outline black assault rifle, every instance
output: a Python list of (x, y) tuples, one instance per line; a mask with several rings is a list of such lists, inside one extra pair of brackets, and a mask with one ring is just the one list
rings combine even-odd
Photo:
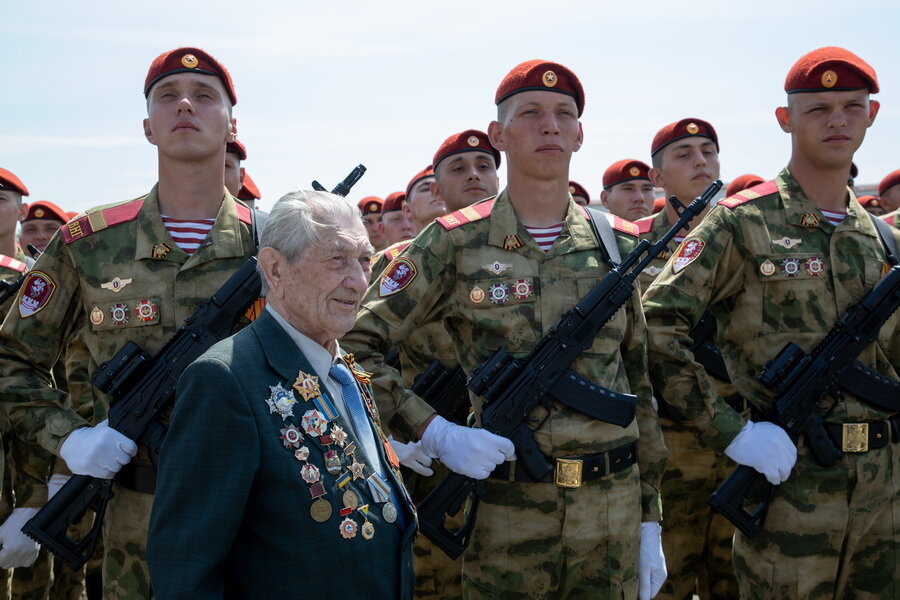
[[(765, 365), (759, 378), (762, 383), (776, 391), (775, 411), (772, 421), (783, 428), (796, 444), (803, 435), (815, 459), (824, 466), (832, 465), (842, 454), (829, 437), (817, 409), (822, 398), (846, 391), (883, 410), (894, 412), (900, 411), (900, 383), (870, 370), (856, 360), (857, 356), (878, 337), (879, 330), (900, 305), (900, 266), (893, 266), (887, 274), (856, 304), (849, 309), (819, 344), (808, 355), (793, 343), (788, 343), (776, 357)], [(739, 465), (710, 497), (709, 504), (730, 521), (749, 538), (754, 537), (763, 527), (774, 489), (760, 472), (749, 466)]]
[[(28, 274), (28, 269), (15, 280), (11, 282), (7, 281), (0, 281), (0, 305), (1, 305), (18, 292)], [(34, 259), (39, 257), (41, 253), (35, 246), (28, 244), (27, 249)]]
[[(679, 219), (664, 236), (652, 245), (645, 239), (587, 293), (573, 308), (567, 311), (527, 357), (516, 359), (502, 348), (474, 370), (468, 388), (483, 398), (482, 427), (497, 435), (511, 439), (515, 443), (517, 457), (530, 477), (538, 482), (553, 472), (554, 467), (540, 451), (525, 420), (539, 404), (549, 408), (557, 401), (589, 416), (625, 427), (635, 418), (636, 396), (615, 392), (592, 383), (569, 368), (582, 351), (591, 346), (597, 333), (633, 295), (635, 281), (643, 269), (664, 250), (671, 239), (704, 209), (722, 186), (722, 181), (714, 181), (703, 194), (681, 211)], [(457, 473), (451, 473), (427, 496), (418, 511), (422, 532), (449, 556), (455, 558), (465, 550), (474, 524), (479, 496), (483, 490), (478, 481)], [(466, 522), (455, 532), (446, 528), (446, 518), (456, 514), (474, 492), (474, 498)]]
[[(128, 342), (114, 357), (100, 365), (92, 381), (95, 387), (113, 398), (109, 412), (109, 426), (149, 449), (152, 462), (156, 465), (166, 430), (158, 418), (174, 399), (178, 378), (187, 367), (215, 343), (231, 335), (239, 320), (260, 296), (261, 280), (257, 270), (255, 257), (251, 257), (210, 299), (201, 304), (160, 351), (152, 357), (133, 342)], [(24, 533), (50, 550), (75, 570), (80, 569), (91, 557), (101, 532), (106, 508), (112, 496), (112, 481), (75, 474), (59, 491), (23, 528)], [(69, 527), (80, 522), (89, 508), (95, 513), (92, 528), (82, 539), (76, 540), (69, 536)], [(361, 164), (331, 193), (347, 192), (366, 169)]]

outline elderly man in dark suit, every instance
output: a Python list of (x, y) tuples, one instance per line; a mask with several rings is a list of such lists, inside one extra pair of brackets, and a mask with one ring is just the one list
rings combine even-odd
[(261, 239), (258, 264), (268, 288), (266, 309), (251, 326), (214, 346), (183, 373), (162, 455), (149, 535), (149, 560), (155, 596), (161, 600), (223, 598), (410, 598), (412, 591), (411, 539), (415, 530), (415, 513), (399, 477), (397, 459), (386, 442), (367, 384), (367, 374), (341, 353), (337, 340), (352, 327), (369, 278), (372, 249), (355, 205), (341, 197), (317, 192), (296, 192), (283, 197), (275, 205)]

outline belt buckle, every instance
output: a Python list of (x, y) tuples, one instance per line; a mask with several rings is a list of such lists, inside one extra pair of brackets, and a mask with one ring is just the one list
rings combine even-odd
[(842, 449), (844, 452), (853, 453), (867, 452), (869, 440), (869, 423), (844, 423), (842, 426)]
[(577, 488), (581, 486), (582, 480), (582, 475), (583, 461), (579, 459), (568, 459), (556, 458), (555, 485), (568, 488)]

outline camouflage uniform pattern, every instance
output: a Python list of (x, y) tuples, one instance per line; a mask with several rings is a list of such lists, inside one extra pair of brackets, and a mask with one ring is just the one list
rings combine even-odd
[[(744, 191), (716, 206), (690, 237), (706, 244), (695, 260), (676, 273), (671, 261), (645, 294), (644, 305), (650, 330), (650, 358), (654, 385), (682, 411), (706, 444), (722, 452), (744, 425), (744, 419), (719, 396), (716, 385), (692, 359), (685, 347), (688, 331), (708, 307), (720, 323), (720, 347), (737, 390), (749, 400), (759, 420), (774, 411), (774, 394), (756, 379), (763, 365), (790, 341), (809, 352), (834, 325), (840, 315), (876, 283), (886, 269), (886, 255), (870, 219), (851, 193), (846, 219), (836, 227), (827, 221), (786, 169), (770, 184)], [(764, 530), (751, 540), (737, 532), (734, 543), (734, 564), (742, 598), (899, 598), (900, 594), (900, 558), (898, 554), (900, 511), (900, 448), (895, 444), (863, 453), (846, 453), (831, 468), (819, 466), (801, 441), (796, 465), (788, 481), (777, 487)], [(878, 339), (859, 356), (860, 362), (882, 374), (896, 379), (900, 370), (899, 315), (895, 313), (882, 329)], [(849, 394), (823, 400), (823, 417), (830, 423), (880, 421), (890, 416)]]
[[(134, 341), (152, 355), (159, 351), (201, 301), (208, 299), (255, 251), (249, 224), (249, 210), (226, 192), (214, 226), (202, 246), (191, 256), (181, 250), (172, 240), (161, 220), (155, 187), (145, 198), (90, 210), (87, 215), (64, 226), (73, 237), (69, 244), (57, 233), (34, 267), (52, 279), (56, 287), (45, 306), (26, 319), (14, 314), (0, 331), (0, 384), (5, 390), (4, 407), (18, 437), (28, 442), (37, 442), (55, 454), (69, 431), (90, 424), (73, 409), (66, 392), (50, 387), (50, 371), (68, 344), (79, 335), (88, 352), (87, 381), (91, 379), (99, 364), (111, 358), (127, 341)], [(104, 598), (151, 598), (150, 582), (145, 560), (146, 532), (153, 495), (134, 492), (116, 484), (104, 524)], [(109, 398), (97, 391), (93, 408), (95, 423), (106, 417)], [(111, 314), (116, 305), (125, 305), (126, 322), (117, 324)], [(149, 301), (156, 309), (138, 318), (138, 305)], [(134, 461), (149, 465), (147, 451), (143, 447)], [(125, 285), (100, 287), (118, 277)]]
[[(636, 572), (640, 521), (660, 520), (658, 485), (667, 456), (651, 401), (645, 354), (646, 332), (638, 291), (604, 328), (571, 367), (593, 382), (618, 391), (635, 393), (639, 398), (636, 419), (625, 428), (595, 420), (562, 405), (535, 409), (527, 420), (540, 450), (550, 458), (601, 453), (637, 440), (638, 465), (570, 489), (544, 483), (486, 480), (472, 541), (463, 558), (463, 591), (466, 598), (577, 598), (636, 597)], [(368, 290), (354, 330), (340, 342), (371, 370), (380, 408), (394, 415), (389, 425), (394, 434), (413, 439), (433, 410), (403, 387), (399, 374), (383, 365), (383, 354), (424, 323), (443, 321), (466, 374), (504, 345), (515, 357), (527, 354), (561, 315), (583, 297), (608, 270), (584, 213), (570, 198), (562, 233), (545, 254), (518, 220), (505, 191), (492, 204), (489, 216), (446, 230), (440, 220), (426, 227), (401, 256), (415, 265), (418, 274), (404, 289), (380, 299), (378, 282)], [(476, 216), (487, 208), (476, 204), (441, 219), (446, 222)], [(616, 235), (623, 254), (635, 246), (635, 237)], [(491, 301), (491, 287), (509, 292), (502, 302)], [(480, 418), (481, 400), (472, 396), (476, 419)], [(526, 285), (521, 294), (512, 293), (521, 279)]]
[[(662, 542), (669, 576), (656, 598), (663, 600), (690, 600), (695, 592), (703, 600), (736, 598), (738, 594), (731, 558), (734, 527), (708, 505), (709, 496), (735, 466), (731, 460), (702, 443), (692, 428), (674, 420), (657, 393), (657, 400), (660, 404), (660, 423), (669, 455), (660, 489), (664, 516)], [(640, 238), (653, 243), (664, 236), (671, 227), (666, 211), (662, 211), (636, 222), (641, 232)], [(679, 245), (671, 240), (665, 250), (645, 268), (640, 277), (642, 289), (647, 290)], [(728, 397), (735, 392), (729, 383), (716, 380), (721, 397)]]

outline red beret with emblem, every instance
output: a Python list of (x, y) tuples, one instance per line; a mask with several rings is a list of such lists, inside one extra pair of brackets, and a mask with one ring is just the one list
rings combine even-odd
[(587, 190), (580, 184), (574, 181), (569, 181), (568, 184), (569, 193), (573, 196), (580, 196), (586, 199), (590, 202), (590, 196)]
[(880, 207), (880, 202), (877, 196), (871, 195), (858, 196), (857, 200), (863, 207), (867, 209), (871, 207)]
[(790, 70), (785, 80), (784, 89), (789, 94), (794, 93), (867, 89), (872, 93), (880, 91), (876, 73), (870, 65), (848, 50), (838, 47), (823, 47), (808, 53), (799, 59)]
[(651, 146), (651, 157), (668, 145), (676, 141), (686, 138), (698, 136), (707, 138), (711, 140), (716, 144), (717, 153), (719, 150), (719, 144), (717, 135), (715, 130), (711, 124), (705, 121), (694, 118), (686, 118), (668, 125), (659, 130), (653, 139)]
[(650, 181), (649, 173), (650, 167), (641, 161), (633, 159), (625, 159), (616, 162), (607, 168), (603, 175), (602, 183), (605, 190), (617, 184), (636, 179), (644, 179)]
[(247, 159), (247, 151), (245, 146), (238, 140), (234, 140), (226, 143), (226, 153), (236, 154), (239, 158), (242, 161)]
[(39, 219), (46, 219), (59, 221), (63, 224), (67, 223), (70, 219), (69, 214), (56, 205), (48, 201), (41, 200), (28, 205), (27, 214), (21, 221), (24, 222)]
[(406, 196), (405, 192), (401, 191), (397, 191), (388, 195), (385, 200), (382, 207), (382, 214), (389, 212), (398, 211), (402, 210), (402, 206)]
[(236, 105), (237, 101), (233, 83), (229, 73), (225, 67), (209, 54), (201, 49), (190, 47), (182, 47), (159, 55), (150, 66), (145, 80), (144, 91), (145, 97), (149, 96), (150, 90), (155, 83), (167, 76), (179, 73), (192, 72), (216, 76), (221, 80), (232, 105)]
[(900, 170), (895, 170), (886, 176), (882, 179), (878, 186), (878, 194), (880, 195), (884, 194), (887, 190), (896, 185), (900, 184)]
[(9, 190), (17, 192), (24, 196), (28, 196), (29, 192), (24, 183), (14, 174), (6, 169), (0, 168), (0, 190)]
[(441, 145), (435, 154), (432, 163), (435, 167), (443, 160), (453, 155), (466, 152), (475, 151), (481, 151), (492, 155), (494, 159), (495, 167), (499, 167), (501, 163), (501, 154), (491, 143), (486, 133), (471, 129), (449, 136)]
[(243, 177), (242, 186), (238, 194), (237, 198), (241, 200), (257, 200), (261, 198), (261, 194), (257, 186), (249, 174), (242, 167)]
[(430, 178), (434, 178), (434, 171), (431, 164), (427, 166), (427, 167), (420, 171), (411, 179), (406, 188), (405, 196), (409, 196), (414, 186), (421, 181)]
[(574, 98), (578, 111), (578, 116), (582, 116), (584, 105), (584, 92), (581, 82), (573, 72), (561, 64), (542, 60), (531, 60), (520, 64), (515, 67), (505, 76), (496, 92), (495, 101), (497, 105), (517, 93), (536, 90), (541, 91), (552, 91), (568, 95)]
[(376, 196), (367, 196), (360, 200), (357, 205), (363, 217), (370, 214), (380, 214), (382, 210), (383, 200)]
[(729, 197), (741, 191), (765, 182), (763, 178), (754, 174), (743, 174), (731, 181), (728, 185), (726, 189), (725, 197)]

